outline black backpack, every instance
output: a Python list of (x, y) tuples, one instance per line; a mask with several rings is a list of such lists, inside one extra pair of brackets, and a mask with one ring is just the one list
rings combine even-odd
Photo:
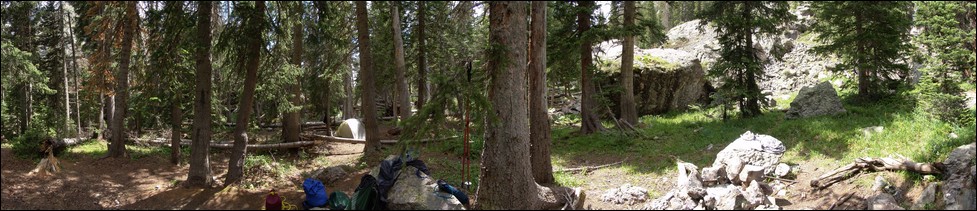
[(381, 210), (385, 209), (385, 206), (381, 206), (380, 194), (377, 188), (378, 186), (377, 179), (371, 175), (367, 174), (362, 177), (359, 185), (356, 189), (350, 201), (348, 209), (351, 210)]
[(395, 159), (384, 160), (381, 162), (377, 180), (378, 180), (378, 185), (377, 189), (379, 193), (380, 197), (381, 204), (381, 208), (386, 209), (386, 205), (388, 201), (387, 197), (390, 190), (397, 180), (399, 178), (400, 172), (403, 166), (403, 162), (400, 157), (393, 158)]

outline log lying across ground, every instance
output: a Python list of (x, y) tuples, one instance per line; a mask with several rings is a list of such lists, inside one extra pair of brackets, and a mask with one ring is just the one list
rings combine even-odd
[(943, 164), (938, 162), (934, 163), (917, 163), (904, 158), (893, 158), (889, 157), (880, 159), (868, 158), (858, 158), (853, 163), (827, 173), (811, 181), (810, 185), (815, 188), (820, 189), (826, 188), (836, 183), (854, 176), (863, 171), (895, 171), (900, 170), (932, 175), (935, 174), (942, 174), (943, 170)]
[[(268, 150), (285, 149), (300, 148), (318, 145), (323, 145), (331, 142), (360, 144), (364, 144), (367, 142), (363, 139), (356, 139), (318, 135), (309, 135), (302, 135), (303, 139), (309, 140), (311, 141), (304, 141), (283, 143), (267, 144), (251, 144), (247, 145), (248, 149), (253, 150)], [(413, 143), (422, 143), (442, 141), (457, 138), (457, 136), (435, 139), (410, 140), (406, 142)], [(209, 147), (217, 149), (233, 149), (233, 143), (211, 143)], [(170, 144), (170, 139), (162, 138), (156, 138), (158, 139), (144, 140), (138, 140), (143, 142), (157, 144)], [(400, 141), (394, 140), (380, 140), (380, 144), (396, 144)], [(192, 144), (192, 140), (186, 139), (181, 139), (181, 145), (185, 146), (189, 146)]]

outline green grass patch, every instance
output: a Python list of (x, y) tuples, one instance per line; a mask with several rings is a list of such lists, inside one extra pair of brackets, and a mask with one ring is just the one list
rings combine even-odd
[[(675, 158), (701, 166), (711, 165), (718, 151), (747, 131), (770, 135), (781, 140), (788, 149), (782, 162), (797, 163), (813, 161), (830, 168), (838, 167), (860, 157), (904, 156), (918, 162), (941, 162), (955, 147), (972, 142), (974, 138), (974, 126), (956, 126), (930, 118), (914, 109), (915, 102), (908, 98), (899, 96), (873, 103), (855, 103), (848, 99), (844, 102), (847, 113), (831, 116), (825, 116), (794, 120), (785, 120), (783, 111), (767, 111), (761, 116), (753, 118), (734, 118), (723, 122), (715, 109), (702, 109), (642, 117), (641, 122), (651, 126), (641, 129), (641, 137), (627, 136), (612, 132), (578, 136), (574, 135), (576, 128), (558, 126), (553, 130), (554, 143), (553, 156), (556, 163), (561, 165), (574, 160), (597, 156), (624, 158), (629, 157), (634, 160), (623, 166), (630, 172), (638, 175), (649, 174), (662, 174), (672, 169)], [(861, 129), (876, 126), (884, 127), (883, 132), (866, 134)], [(792, 99), (778, 100), (780, 105), (789, 105)], [(952, 131), (960, 137), (955, 139), (949, 136)], [(712, 150), (705, 151), (712, 144)]]
[(585, 180), (577, 177), (576, 175), (567, 173), (558, 172), (553, 174), (555, 181), (555, 183), (563, 187), (579, 187), (585, 184)]
[[(103, 157), (107, 155), (108, 144), (106, 141), (98, 140), (91, 140), (68, 148), (65, 153), (66, 158), (71, 159), (76, 159), (81, 157), (79, 156), (98, 157)], [(137, 160), (149, 157), (169, 158), (171, 150), (168, 146), (151, 146), (131, 145), (127, 145), (126, 148), (131, 159), (133, 160)], [(181, 149), (181, 153), (185, 158), (189, 156), (189, 148), (185, 147)]]

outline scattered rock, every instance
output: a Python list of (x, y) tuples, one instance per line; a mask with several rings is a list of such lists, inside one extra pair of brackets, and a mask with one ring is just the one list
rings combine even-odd
[(602, 195), (600, 200), (604, 202), (610, 202), (616, 204), (624, 204), (633, 205), (637, 203), (646, 201), (647, 193), (647, 189), (639, 187), (633, 186), (630, 184), (625, 184), (618, 188), (612, 189), (607, 191)]
[(743, 205), (748, 203), (747, 200), (738, 189), (734, 187), (730, 189), (726, 194), (718, 195), (721, 197), (717, 198), (716, 209), (718, 210), (740, 210), (744, 209)]
[(791, 167), (789, 165), (782, 163), (780, 165), (779, 163), (775, 170), (775, 176), (780, 177), (785, 177), (789, 175), (791, 171)]
[(870, 136), (875, 133), (880, 133), (884, 131), (884, 127), (882, 126), (875, 126), (871, 127), (864, 128), (860, 131), (866, 136)]
[(877, 175), (873, 184), (872, 189), (872, 190), (877, 192), (882, 191), (888, 186), (889, 186), (887, 180), (886, 182), (885, 178), (880, 175)]
[(895, 199), (891, 194), (885, 193), (879, 193), (875, 196), (874, 196), (868, 200), (868, 210), (906, 210), (899, 206)]
[(702, 169), (702, 182), (706, 185), (713, 185), (718, 183), (726, 179), (726, 174), (725, 169), (721, 166), (715, 166), (713, 167), (707, 167)]
[(842, 105), (841, 101), (837, 94), (837, 92), (829, 82), (823, 82), (815, 86), (802, 88), (795, 99), (790, 105), (791, 107), (785, 115), (787, 119), (796, 119), (803, 118), (826, 115), (832, 115), (846, 112)]
[[(782, 142), (772, 136), (764, 135), (758, 135), (748, 131), (742, 135), (717, 154), (717, 158), (713, 164), (713, 166), (736, 164), (734, 157), (749, 165), (759, 166), (764, 168), (764, 174), (772, 174), (786, 149)], [(730, 172), (728, 167), (726, 172), (738, 175), (739, 171)]]
[(952, 133), (952, 131), (948, 136), (949, 138), (954, 139), (958, 139), (959, 137), (956, 133)]
[(975, 109), (976, 106), (977, 108), (977, 93), (974, 92), (976, 91), (970, 91), (966, 93), (967, 97), (967, 108), (971, 109)]
[[(744, 165), (745, 165), (743, 161), (738, 158), (740, 157), (730, 157), (720, 166), (725, 166), (725, 172), (727, 177), (731, 182), (736, 183), (741, 183), (741, 180), (739, 180), (739, 174), (742, 170)], [(715, 162), (713, 166), (716, 166)]]
[(738, 176), (744, 187), (745, 186), (752, 184), (751, 183), (755, 181), (762, 180), (764, 174), (763, 172), (764, 168), (760, 166), (748, 165), (746, 165), (743, 169)]
[(938, 183), (930, 183), (923, 191), (916, 202), (911, 209), (916, 210), (924, 209), (927, 204), (932, 205), (935, 203), (937, 194)]
[(946, 205), (945, 209), (952, 210), (972, 210), (977, 208), (977, 190), (975, 190), (975, 173), (974, 160), (977, 155), (977, 142), (955, 148), (943, 163), (945, 166), (943, 177), (944, 176), (943, 198)]
[(766, 200), (766, 196), (764, 194), (760, 184), (754, 180), (749, 183), (749, 185), (742, 193), (744, 197), (748, 203), (748, 207), (742, 207), (745, 209), (752, 209), (764, 204)]
[(422, 172), (419, 173), (421, 177), (416, 176), (413, 172), (417, 172), (415, 167), (407, 166), (400, 171), (407, 172), (412, 172), (401, 174), (388, 193), (388, 207), (392, 210), (464, 210), (464, 207), (453, 195), (443, 192), (437, 190), (437, 185), (435, 180)]
[(327, 185), (333, 185), (337, 182), (346, 177), (348, 173), (344, 170), (342, 166), (332, 166), (326, 168), (320, 169), (314, 172), (310, 177), (317, 179), (323, 182)]

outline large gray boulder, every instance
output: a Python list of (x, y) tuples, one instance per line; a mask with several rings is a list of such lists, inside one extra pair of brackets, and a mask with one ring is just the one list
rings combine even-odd
[(815, 86), (802, 88), (795, 99), (790, 105), (790, 108), (785, 115), (787, 119), (795, 119), (826, 115), (832, 115), (846, 112), (836, 91), (830, 83), (826, 82), (823, 82)]
[(349, 174), (344, 170), (343, 166), (333, 166), (325, 168), (319, 169), (313, 172), (311, 175), (312, 178), (315, 178), (325, 183), (326, 185), (333, 186), (339, 181), (346, 177)]
[[(773, 173), (780, 162), (782, 156), (786, 149), (782, 142), (772, 136), (766, 135), (759, 135), (748, 131), (742, 135), (717, 154), (717, 157), (712, 166), (733, 166), (740, 162), (744, 164), (762, 167), (765, 175), (769, 175)], [(738, 175), (738, 171), (735, 175)]]
[(945, 184), (943, 188), (943, 198), (946, 205), (945, 209), (950, 210), (974, 210), (977, 206), (977, 191), (975, 191), (974, 165), (977, 147), (977, 143), (973, 143), (956, 148), (951, 153), (943, 163), (945, 166), (944, 172), (945, 180)]
[[(660, 114), (671, 111), (687, 109), (691, 105), (709, 97), (705, 89), (708, 85), (703, 68), (696, 56), (686, 51), (675, 49), (654, 48), (656, 49), (636, 49), (634, 59), (634, 95), (639, 115)], [(603, 42), (598, 46), (600, 50), (597, 56), (600, 70), (610, 75), (611, 80), (619, 80), (621, 45), (613, 41)], [(609, 96), (613, 102), (619, 102), (616, 98), (620, 96)], [(606, 87), (615, 85), (606, 85)], [(616, 111), (621, 109), (612, 109)]]
[(464, 206), (453, 195), (443, 192), (437, 190), (436, 180), (421, 172), (418, 174), (422, 177), (419, 177), (414, 173), (418, 170), (410, 166), (401, 169), (401, 173), (396, 183), (391, 188), (388, 193), (388, 208), (392, 210), (465, 210)]

